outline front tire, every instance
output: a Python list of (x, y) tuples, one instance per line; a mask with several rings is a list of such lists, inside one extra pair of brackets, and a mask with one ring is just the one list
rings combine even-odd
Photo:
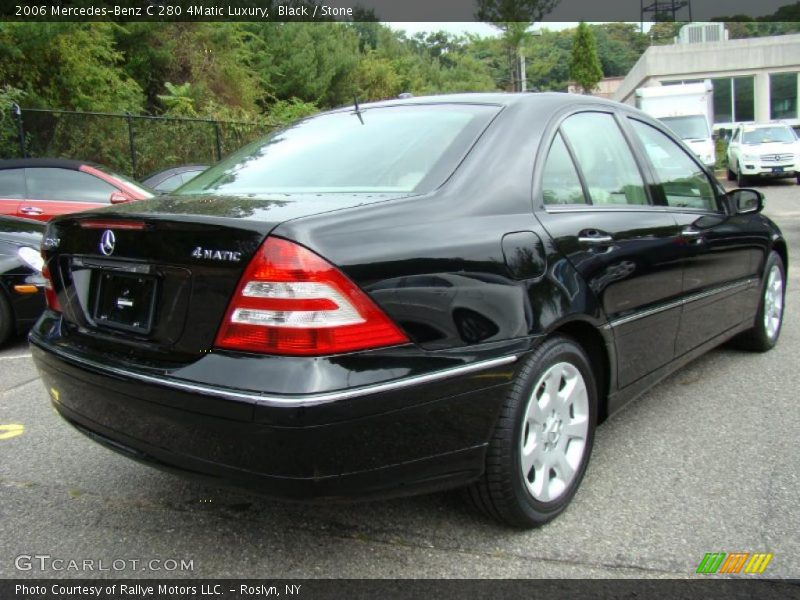
[(728, 166), (726, 176), (727, 174), (727, 181), (734, 181), (736, 178), (736, 176), (732, 170)]
[(741, 165), (737, 164), (736, 180), (738, 187), (743, 188), (741, 187), (746, 187), (747, 183), (747, 178), (742, 174), (741, 169)]
[(772, 251), (768, 257), (764, 270), (764, 282), (762, 289), (761, 298), (753, 327), (739, 335), (734, 340), (736, 346), (748, 350), (759, 352), (765, 352), (771, 350), (777, 343), (782, 326), (785, 297), (785, 267), (781, 258), (776, 252)]
[(15, 330), (14, 315), (10, 305), (2, 289), (0, 289), (0, 346), (3, 345)]
[(467, 490), (467, 498), (483, 513), (507, 525), (522, 528), (536, 527), (545, 524), (563, 512), (576, 492), (584, 475), (591, 451), (597, 414), (597, 388), (589, 359), (583, 349), (572, 338), (556, 336), (544, 342), (523, 364), (503, 406), (487, 450), (485, 474)]

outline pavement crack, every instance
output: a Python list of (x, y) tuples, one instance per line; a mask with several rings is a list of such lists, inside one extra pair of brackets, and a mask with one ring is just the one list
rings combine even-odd
[(5, 394), (13, 392), (18, 390), (24, 387), (33, 382), (40, 380), (40, 376), (35, 376), (37, 377), (32, 378), (8, 388), (1, 391), (0, 394)]

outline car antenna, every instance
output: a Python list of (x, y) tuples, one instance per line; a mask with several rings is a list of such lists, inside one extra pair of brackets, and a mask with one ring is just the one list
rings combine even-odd
[(354, 103), (355, 109), (354, 114), (357, 115), (362, 125), (364, 125), (364, 121), (362, 115), (362, 113), (359, 106), (358, 100), (356, 95), (354, 95)]

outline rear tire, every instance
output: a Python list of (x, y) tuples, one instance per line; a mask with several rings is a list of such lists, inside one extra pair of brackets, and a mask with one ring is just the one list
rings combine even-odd
[(581, 346), (568, 337), (556, 336), (545, 341), (523, 364), (503, 406), (487, 450), (485, 474), (466, 490), (466, 497), (476, 508), (491, 518), (513, 527), (530, 528), (545, 524), (565, 510), (578, 488), (585, 472), (591, 451), (597, 414), (597, 388), (589, 359)]
[(777, 343), (782, 326), (785, 298), (785, 269), (782, 259), (776, 252), (772, 251), (768, 257), (764, 270), (763, 282), (758, 310), (756, 314), (754, 326), (736, 337), (733, 341), (735, 346), (748, 350), (758, 352), (765, 352), (771, 350)]
[(5, 343), (15, 330), (15, 325), (13, 312), (9, 303), (2, 289), (0, 289), (0, 345)]

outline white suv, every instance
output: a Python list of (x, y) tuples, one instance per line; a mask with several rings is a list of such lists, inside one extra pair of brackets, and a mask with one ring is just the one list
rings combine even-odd
[(777, 124), (766, 124), (762, 125), (738, 125), (728, 146), (728, 181), (736, 180), (740, 187), (745, 186), (749, 177), (771, 177), (778, 178), (795, 177), (800, 184), (800, 141), (792, 128), (787, 125)]
[(762, 177), (783, 178), (794, 177), (800, 185), (800, 141), (792, 128), (783, 124), (738, 125), (732, 137), (727, 150), (728, 167), (727, 176), (729, 181), (735, 180), (742, 188), (750, 177)]

